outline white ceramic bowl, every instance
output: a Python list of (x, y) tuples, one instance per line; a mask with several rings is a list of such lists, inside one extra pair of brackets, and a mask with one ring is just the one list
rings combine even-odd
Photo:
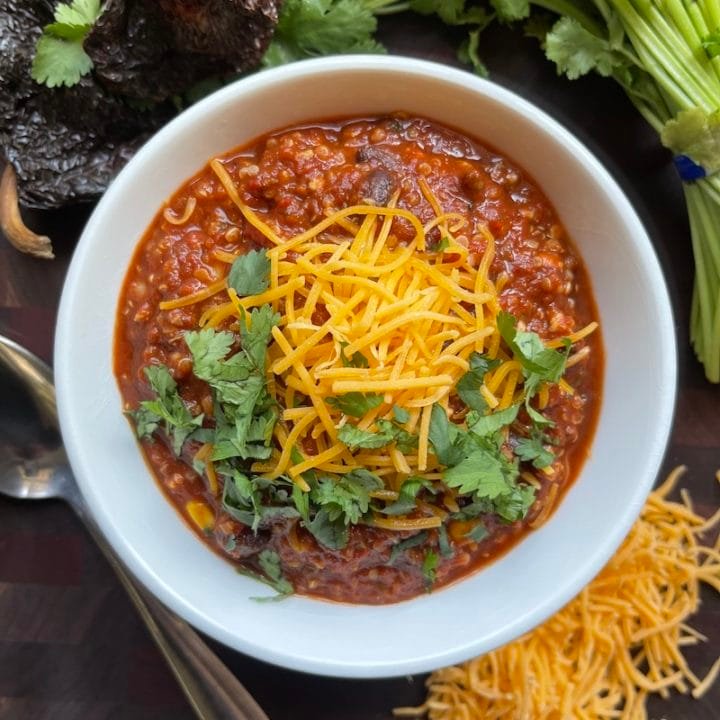
[[(237, 650), (285, 667), (334, 676), (377, 677), (425, 671), (477, 655), (510, 641), (547, 618), (566, 603), (602, 568), (634, 522), (657, 475), (671, 425), (676, 385), (676, 353), (672, 314), (666, 287), (650, 241), (629, 202), (597, 159), (562, 126), (516, 95), (468, 73), (403, 57), (350, 56), (303, 62), (257, 74), (225, 88), (190, 108), (158, 133), (134, 157), (99, 202), (77, 246), (62, 295), (55, 350), (55, 374), (63, 436), (79, 484), (101, 528), (129, 567), (161, 600), (202, 631)], [(260, 604), (250, 599), (265, 589), (237, 572), (192, 535), (152, 479), (121, 410), (121, 400), (111, 367), (116, 304), (132, 251), (164, 200), (212, 157), (270, 131), (299, 121), (397, 111), (423, 114), (485, 141), (522, 165), (544, 189), (580, 250), (590, 273), (601, 317), (606, 351), (604, 397), (591, 457), (551, 520), (492, 565), (452, 586), (404, 603), (379, 607), (341, 605), (300, 597)]]

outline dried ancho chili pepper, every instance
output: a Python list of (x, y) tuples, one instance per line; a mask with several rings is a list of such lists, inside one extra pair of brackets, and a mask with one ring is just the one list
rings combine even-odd
[(0, 0), (0, 155), (14, 168), (20, 205), (41, 209), (96, 200), (114, 176), (147, 138), (178, 110), (170, 99), (211, 75), (239, 72), (258, 65), (277, 21), (278, 0), (191, 0), (109, 0), (84, 44), (95, 68), (72, 87), (47, 87), (34, 81), (30, 73), (37, 41), (46, 25), (52, 22), (56, 3), (45, 0)]
[(241, 72), (257, 66), (269, 42), (278, 19), (279, 0), (110, 0), (84, 43), (85, 50), (93, 61), (95, 77), (108, 89), (114, 93), (141, 100), (162, 101), (184, 92), (197, 82), (212, 76)]

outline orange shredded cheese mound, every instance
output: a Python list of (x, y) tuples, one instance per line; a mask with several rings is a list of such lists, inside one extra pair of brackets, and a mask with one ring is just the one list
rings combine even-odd
[(711, 546), (699, 543), (698, 536), (716, 529), (720, 521), (720, 509), (709, 520), (695, 514), (685, 493), (681, 504), (666, 499), (686, 468), (678, 466), (659, 489), (651, 494), (641, 515), (619, 550), (600, 574), (576, 598), (543, 625), (513, 643), (461, 665), (438, 670), (428, 679), (428, 698), (420, 708), (395, 708), (395, 717), (428, 717), (432, 720), (562, 720), (568, 718), (646, 720), (646, 698), (653, 693), (667, 699), (671, 691), (702, 697), (720, 673), (720, 657), (701, 680), (689, 667), (681, 649), (707, 639), (685, 622), (698, 608), (702, 583), (720, 591), (720, 535)]
[[(429, 447), (431, 407), (438, 402), (449, 414), (448, 399), (462, 376), (468, 371), (470, 355), (477, 350), (501, 361), (487, 376), (483, 393), (491, 408), (503, 409), (525, 398), (520, 365), (502, 349), (496, 318), (500, 310), (498, 291), (488, 273), (495, 251), (495, 239), (486, 227), (479, 231), (485, 245), (481, 258), (474, 257), (452, 234), (467, 223), (460, 215), (445, 212), (424, 181), (421, 186), (437, 217), (424, 225), (412, 212), (396, 207), (397, 195), (385, 207), (357, 205), (332, 212), (312, 228), (287, 239), (244, 204), (221, 160), (212, 160), (211, 167), (242, 214), (268, 240), (269, 287), (261, 294), (240, 298), (223, 278), (190, 295), (161, 302), (160, 309), (172, 309), (213, 298), (200, 317), (200, 326), (215, 327), (238, 320), (248, 309), (269, 303), (281, 316), (268, 349), (269, 379), (280, 405), (286, 409), (274, 432), (278, 451), (268, 462), (256, 463), (252, 469), (270, 479), (286, 474), (304, 490), (309, 488), (300, 473), (312, 469), (340, 474), (362, 466), (382, 477), (388, 491), (397, 491), (405, 478), (412, 474), (436, 479), (438, 467)], [(353, 453), (338, 440), (338, 430), (349, 418), (326, 400), (350, 393), (376, 393), (383, 401), (357, 420), (358, 427), (368, 431), (378, 419), (392, 419), (394, 405), (410, 412), (408, 431), (418, 431), (418, 452), (405, 455), (395, 448), (379, 461)], [(426, 248), (426, 231), (440, 226), (445, 247), (439, 251)], [(393, 232), (396, 223), (404, 223), (414, 232), (411, 242), (400, 243)], [(400, 518), (378, 519), (378, 524), (390, 529), (407, 530), (409, 521)], [(214, 255), (228, 266), (237, 258), (222, 250)], [(576, 332), (579, 341), (594, 331), (596, 322)], [(439, 519), (432, 517), (417, 527), (436, 526)], [(314, 446), (313, 454), (304, 454), (308, 438)], [(301, 451), (302, 459), (290, 457), (293, 449)], [(307, 407), (295, 408), (299, 395)], [(363, 363), (349, 362), (358, 353)]]

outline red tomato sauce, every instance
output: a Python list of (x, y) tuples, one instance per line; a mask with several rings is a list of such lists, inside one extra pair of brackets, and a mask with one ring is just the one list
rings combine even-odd
[[(598, 318), (590, 282), (580, 258), (547, 198), (520, 166), (483, 143), (428, 120), (399, 113), (393, 116), (314, 123), (273, 132), (222, 157), (243, 201), (282, 236), (290, 237), (314, 225), (330, 211), (359, 203), (384, 205), (399, 191), (398, 206), (413, 211), (423, 224), (436, 217), (420, 190), (417, 179), (424, 178), (445, 210), (466, 216), (470, 229), (484, 224), (496, 238), (496, 251), (490, 272), (492, 279), (504, 272), (508, 279), (500, 294), (500, 305), (544, 340), (561, 338)], [(210, 410), (205, 385), (191, 375), (192, 361), (182, 333), (197, 328), (199, 317), (216, 299), (166, 311), (159, 310), (159, 302), (200, 291), (227, 273), (227, 265), (212, 256), (217, 249), (239, 254), (267, 245), (267, 240), (246, 221), (207, 165), (175, 193), (168, 203), (169, 212), (181, 217), (191, 197), (197, 204), (188, 222), (175, 226), (160, 211), (137, 247), (120, 297), (116, 328), (115, 371), (127, 410), (149, 397), (143, 368), (160, 362), (169, 368), (192, 415)], [(279, 553), (283, 573), (298, 593), (353, 603), (388, 603), (414, 597), (426, 590), (421, 567), (433, 533), (426, 542), (403, 552), (391, 563), (392, 547), (412, 534), (361, 525), (351, 526), (349, 544), (341, 551), (319, 545), (297, 520), (282, 519), (254, 532), (229, 515), (184, 454), (178, 459), (161, 437), (141, 442), (146, 459), (165, 495), (184, 516), (188, 500), (203, 500), (216, 514), (213, 530), (204, 534), (189, 522), (200, 538), (220, 554), (247, 569), (257, 569), (257, 554), (267, 547)], [(567, 370), (565, 378), (575, 390), (572, 395), (552, 389), (545, 413), (555, 424), (556, 492), (542, 479), (535, 503), (524, 520), (508, 524), (495, 517), (484, 519), (489, 535), (479, 543), (466, 539), (461, 531), (449, 533), (454, 555), (439, 560), (434, 587), (462, 578), (505, 551), (549, 514), (578, 473), (588, 453), (600, 405), (603, 359), (600, 335), (598, 331), (579, 344), (590, 348), (586, 358)], [(478, 263), (486, 244), (481, 232), (463, 237), (473, 258)], [(399, 244), (408, 241), (414, 233), (409, 223), (395, 219), (392, 230)], [(436, 228), (429, 236), (429, 243), (440, 241)]]

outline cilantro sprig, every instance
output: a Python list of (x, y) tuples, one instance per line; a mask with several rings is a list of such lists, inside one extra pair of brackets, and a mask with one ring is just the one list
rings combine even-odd
[(78, 83), (81, 77), (89, 73), (93, 67), (92, 61), (83, 48), (83, 41), (102, 12), (100, 0), (72, 0), (72, 2), (57, 4), (54, 15), (54, 22), (46, 25), (36, 44), (36, 50), (31, 69), (31, 75), (34, 80), (51, 88), (64, 85), (69, 87)]
[(155, 396), (152, 400), (143, 400), (137, 409), (129, 413), (135, 424), (138, 437), (143, 438), (150, 436), (161, 426), (170, 439), (174, 453), (179, 456), (184, 442), (201, 427), (204, 419), (204, 415), (192, 416), (178, 392), (176, 382), (165, 365), (150, 365), (145, 368), (144, 373)]

